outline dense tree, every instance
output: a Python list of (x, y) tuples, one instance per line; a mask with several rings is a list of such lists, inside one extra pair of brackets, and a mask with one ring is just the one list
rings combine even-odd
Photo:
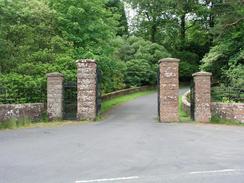
[(125, 83), (127, 87), (132, 86), (140, 86), (150, 84), (156, 84), (157, 75), (158, 61), (162, 58), (169, 57), (170, 55), (164, 47), (157, 44), (149, 41), (145, 41), (144, 39), (132, 36), (126, 39), (118, 39), (116, 40), (118, 47), (115, 53), (116, 58), (121, 61), (125, 63), (127, 68), (125, 76)]
[[(180, 80), (189, 81), (192, 77), (192, 73), (198, 71), (200, 63), (202, 69), (212, 72), (216, 81), (236, 87), (242, 87), (244, 83), (243, 63), (244, 59), (243, 46), (244, 40), (244, 5), (242, 0), (132, 0), (127, 0), (137, 13), (135, 18), (136, 22), (132, 28), (133, 32), (128, 33), (128, 24), (123, 1), (117, 0), (0, 0), (0, 86), (8, 90), (8, 96), (13, 99), (12, 102), (31, 102), (45, 99), (46, 81), (45, 73), (56, 71), (64, 73), (66, 80), (76, 80), (76, 69), (75, 60), (85, 58), (95, 58), (102, 73), (102, 92), (105, 93), (131, 86), (139, 86), (149, 84), (155, 84), (158, 64), (158, 60), (164, 57), (174, 56), (181, 59), (180, 66)], [(0, 101), (2, 91), (0, 87)], [(30, 96), (35, 98), (33, 101)]]
[(157, 39), (157, 34), (159, 33), (160, 25), (161, 27), (164, 20), (163, 19), (164, 17), (168, 17), (168, 15), (166, 11), (167, 9), (167, 0), (158, 0), (154, 1), (148, 0), (127, 0), (127, 2), (131, 4), (134, 9), (138, 13), (137, 20), (138, 27), (137, 28), (138, 30), (144, 37), (153, 42), (158, 42)]
[(105, 5), (111, 10), (113, 14), (117, 14), (119, 17), (119, 26), (117, 31), (117, 35), (122, 36), (127, 35), (129, 34), (128, 27), (127, 17), (126, 16), (124, 3), (119, 0), (109, 0), (107, 4)]
[(114, 39), (117, 29), (118, 22), (117, 19), (118, 18), (117, 14), (113, 15), (111, 11), (106, 8), (106, 0), (81, 0), (83, 1), (77, 0), (68, 1), (66, 0), (50, 0), (50, 7), (57, 11), (58, 28), (59, 32), (61, 32), (65, 39), (72, 42), (76, 50), (76, 58), (80, 57), (90, 50), (93, 53), (100, 55), (107, 51), (106, 46), (109, 47), (109, 40)]
[(214, 41), (214, 45), (211, 49), (209, 53), (204, 57), (203, 62), (202, 68), (213, 73), (215, 79), (220, 81), (224, 83), (229, 86), (243, 87), (244, 83), (244, 72), (243, 74), (244, 66), (244, 51), (243, 53), (244, 45), (244, 31), (243, 33), (244, 25), (244, 1), (239, 1), (230, 0), (216, 4), (215, 10), (216, 16), (215, 27), (213, 30), (215, 37)]

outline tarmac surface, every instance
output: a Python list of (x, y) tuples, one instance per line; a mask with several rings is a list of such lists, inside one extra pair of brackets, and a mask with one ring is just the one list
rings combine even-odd
[(100, 122), (54, 128), (47, 128), (23, 129), (4, 131), (0, 131), (0, 183), (91, 183), (95, 182), (134, 183), (228, 183), (244, 183), (244, 127), (205, 124), (187, 123), (157, 123), (157, 94), (151, 94), (129, 102), (120, 106), (116, 107), (107, 114), (107, 118)]

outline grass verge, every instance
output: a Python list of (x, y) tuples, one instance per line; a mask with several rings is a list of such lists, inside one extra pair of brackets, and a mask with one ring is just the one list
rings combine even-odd
[(8, 130), (22, 128), (52, 128), (61, 127), (69, 125), (73, 125), (86, 124), (90, 122), (85, 121), (55, 121), (47, 122), (43, 121), (37, 122), (29, 121), (24, 123), (23, 121), (14, 119), (10, 119), (10, 120), (3, 122), (0, 123), (0, 130)]
[(220, 116), (214, 115), (213, 115), (210, 122), (212, 124), (217, 124), (228, 125), (243, 126), (244, 126), (244, 124), (238, 121), (234, 120), (225, 119), (218, 117)]
[(155, 92), (155, 90), (147, 90), (149, 91), (138, 92), (130, 94), (123, 96), (116, 97), (112, 99), (102, 102), (101, 109), (101, 114), (102, 116), (107, 112), (114, 107), (127, 102), (137, 98), (143, 96), (151, 94)]
[(191, 118), (190, 117), (187, 113), (183, 111), (182, 100), (182, 96), (179, 96), (179, 114), (180, 122), (192, 122)]

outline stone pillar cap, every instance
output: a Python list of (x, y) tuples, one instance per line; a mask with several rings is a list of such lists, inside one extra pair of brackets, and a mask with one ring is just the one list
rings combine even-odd
[(80, 59), (75, 62), (77, 63), (95, 63), (96, 65), (96, 60), (92, 59)]
[(208, 72), (201, 71), (193, 74), (192, 75), (193, 77), (198, 76), (212, 76), (212, 73)]
[(160, 60), (159, 59), (159, 63), (164, 62), (180, 62), (180, 59), (174, 58), (165, 58)]
[(63, 77), (65, 76), (61, 73), (57, 72), (52, 72), (54, 73), (49, 73), (45, 75), (48, 77)]

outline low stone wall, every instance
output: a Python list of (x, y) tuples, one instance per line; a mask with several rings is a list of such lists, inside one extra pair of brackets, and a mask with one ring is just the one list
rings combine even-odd
[(215, 102), (211, 104), (212, 115), (217, 115), (223, 118), (227, 119), (241, 121), (239, 122), (244, 123), (244, 103), (229, 103), (231, 104), (226, 103), (222, 103), (218, 102), (218, 103)]
[(187, 92), (183, 94), (182, 99), (182, 107), (183, 111), (189, 115), (190, 115), (191, 111), (190, 106), (191, 106), (190, 102), (188, 102), (187, 98), (189, 94), (190, 96), (190, 90), (187, 91)]
[[(212, 102), (211, 105), (211, 111), (212, 115), (217, 115), (222, 118), (227, 119), (241, 121), (239, 122), (244, 123), (244, 103), (226, 103), (216, 102)], [(187, 99), (187, 95), (191, 92), (190, 91), (189, 89), (182, 97), (182, 105), (184, 112), (185, 112), (190, 115), (190, 104)]]
[(155, 88), (154, 86), (145, 86), (141, 87), (137, 87), (126, 89), (120, 90), (106, 94), (102, 96), (102, 101), (105, 101), (116, 97), (125, 95), (141, 91), (144, 91)]
[(45, 111), (45, 108), (43, 103), (32, 103), (30, 104), (0, 104), (0, 122), (6, 121), (12, 118), (20, 119), (26, 117), (31, 119), (32, 120), (38, 120)]

